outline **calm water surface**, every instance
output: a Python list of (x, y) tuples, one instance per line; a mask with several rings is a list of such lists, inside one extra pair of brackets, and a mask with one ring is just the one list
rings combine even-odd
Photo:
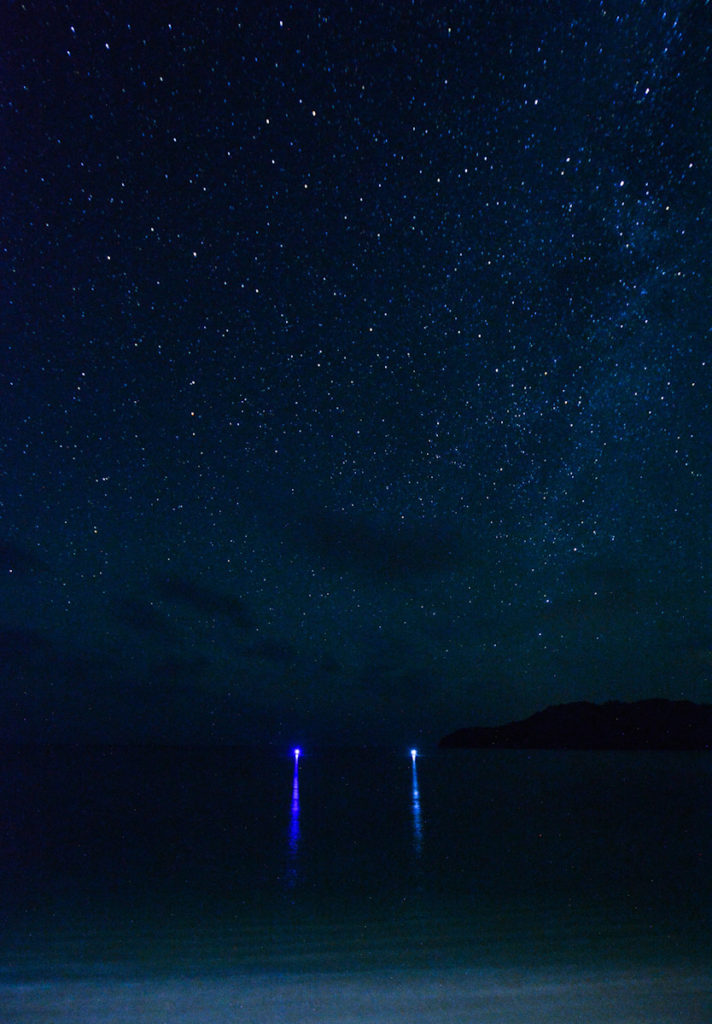
[[(702, 1019), (708, 1019), (712, 880), (712, 760), (705, 754), (509, 752), (437, 752), (411, 762), (407, 751), (304, 751), (297, 766), (290, 754), (200, 749), (66, 749), (6, 751), (0, 773), (0, 908), (2, 912), (2, 984), (13, 1006), (30, 1006), (38, 985), (164, 985), (193, 980), (218, 985), (271, 983), (298, 984), (299, 977), (369, 977), (372, 992), (378, 977), (432, 979), (454, 971), (476, 972), (496, 987), (497, 972), (519, 972), (519, 978), (550, 977), (610, 978), (641, 971), (687, 978)], [(404, 1011), (413, 981), (403, 988), (398, 1006)], [(253, 1005), (252, 1020), (288, 1019), (259, 1014)], [(389, 1018), (384, 993), (379, 1019)], [(620, 991), (636, 990), (630, 978)], [(369, 1019), (361, 1009), (351, 1019)]]

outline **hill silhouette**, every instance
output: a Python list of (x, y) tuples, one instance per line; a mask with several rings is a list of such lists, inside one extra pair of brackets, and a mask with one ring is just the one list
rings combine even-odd
[(583, 701), (551, 706), (525, 719), (491, 727), (474, 727), (458, 729), (442, 738), (439, 743), (440, 748), (476, 748), (603, 750), (697, 750), (712, 749), (712, 705), (661, 699), (649, 699), (628, 703), (614, 700), (599, 704)]

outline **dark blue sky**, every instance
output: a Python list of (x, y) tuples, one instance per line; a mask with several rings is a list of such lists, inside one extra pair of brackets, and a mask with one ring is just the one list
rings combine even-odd
[(706, 2), (339, 3), (316, 4), (9, 4), (2, 16), (0, 224), (3, 238), (0, 505), (0, 738), (228, 741), (244, 739), (427, 742), (460, 725), (495, 723), (563, 700), (647, 697), (712, 699), (712, 454), (711, 365), (712, 6)]

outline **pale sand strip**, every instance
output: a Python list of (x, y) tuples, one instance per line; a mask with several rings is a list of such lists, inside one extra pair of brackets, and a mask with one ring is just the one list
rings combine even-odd
[(4, 1024), (209, 1024), (310, 1024), (317, 1021), (326, 1024), (489, 1024), (663, 1024), (709, 1024), (712, 1019), (712, 972), (669, 969), (608, 973), (561, 972), (554, 974), (466, 969), (378, 974), (243, 975), (226, 978), (167, 979), (131, 981), (92, 980), (0, 985), (0, 1018)]

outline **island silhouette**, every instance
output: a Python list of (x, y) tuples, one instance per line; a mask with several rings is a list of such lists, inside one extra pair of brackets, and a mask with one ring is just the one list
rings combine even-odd
[(653, 698), (632, 702), (611, 700), (601, 704), (581, 701), (551, 706), (520, 721), (514, 721), (502, 725), (461, 728), (443, 737), (438, 743), (441, 748), (497, 749), (623, 750), (712, 750), (712, 705), (683, 700), (679, 701)]

